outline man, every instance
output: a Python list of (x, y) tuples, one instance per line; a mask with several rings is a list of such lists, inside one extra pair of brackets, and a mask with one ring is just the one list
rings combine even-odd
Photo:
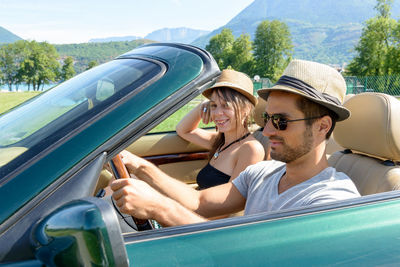
[(232, 182), (200, 191), (197, 191), (167, 175), (150, 163), (125, 151), (122, 154), (124, 162), (130, 171), (143, 181), (135, 179), (121, 179), (112, 183), (113, 197), (121, 211), (143, 219), (151, 218), (166, 226), (178, 225), (205, 221), (210, 217), (232, 213), (245, 209), (245, 215), (335, 201), (359, 196), (357, 189), (350, 179), (345, 174), (336, 172), (335, 168), (329, 167), (325, 152), (326, 143), (336, 123), (349, 117), (350, 112), (341, 105), (346, 89), (345, 81), (337, 71), (326, 65), (308, 61), (294, 60), (288, 66), (279, 81), (271, 88), (259, 90), (258, 95), (267, 101), (266, 111), (264, 115), (266, 123), (263, 134), (269, 137), (272, 161), (264, 161), (248, 167)]

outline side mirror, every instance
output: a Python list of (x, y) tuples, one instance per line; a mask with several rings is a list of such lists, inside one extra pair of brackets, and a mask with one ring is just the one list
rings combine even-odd
[(128, 259), (118, 220), (113, 207), (105, 201), (94, 197), (90, 197), (70, 202), (62, 206), (37, 223), (32, 232), (32, 244), (34, 248), (36, 258), (43, 262), (47, 266), (128, 266)]

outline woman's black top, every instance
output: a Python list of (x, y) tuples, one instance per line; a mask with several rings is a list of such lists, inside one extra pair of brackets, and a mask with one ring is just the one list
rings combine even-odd
[(229, 182), (229, 181), (231, 177), (230, 176), (215, 168), (209, 163), (202, 169), (201, 169), (197, 176), (197, 183), (199, 187), (200, 190)]

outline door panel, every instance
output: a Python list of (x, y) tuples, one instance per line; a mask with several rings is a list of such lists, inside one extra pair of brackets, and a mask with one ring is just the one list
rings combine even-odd
[(207, 163), (208, 159), (208, 151), (201, 147), (188, 142), (177, 135), (176, 132), (170, 132), (166, 133), (154, 133), (146, 135), (142, 137), (126, 148), (130, 152), (139, 156), (143, 157), (152, 162), (169, 175), (186, 183), (195, 183), (197, 174)]
[[(337, 203), (323, 209), (321, 205), (314, 208), (305, 208), (284, 212), (270, 213), (248, 216), (241, 218), (229, 219), (161, 230), (153, 235), (149, 232), (147, 236), (125, 235), (125, 241), (128, 257), (137, 266), (178, 266), (195, 265), (200, 263), (206, 266), (382, 266), (397, 266), (399, 261), (398, 256), (400, 252), (398, 237), (400, 233), (399, 221), (400, 215), (400, 199), (386, 200), (340, 208)], [(152, 257), (150, 251), (157, 252), (157, 257)], [(348, 204), (356, 200), (348, 200)]]

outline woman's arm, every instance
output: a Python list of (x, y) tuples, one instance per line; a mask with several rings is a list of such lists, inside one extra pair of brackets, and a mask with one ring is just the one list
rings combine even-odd
[(207, 149), (211, 149), (213, 139), (217, 136), (217, 133), (213, 133), (197, 127), (202, 119), (203, 123), (207, 124), (211, 122), (210, 113), (209, 100), (198, 105), (187, 114), (185, 116), (178, 124), (176, 127), (176, 131), (179, 136), (186, 140), (195, 144), (203, 147)]

